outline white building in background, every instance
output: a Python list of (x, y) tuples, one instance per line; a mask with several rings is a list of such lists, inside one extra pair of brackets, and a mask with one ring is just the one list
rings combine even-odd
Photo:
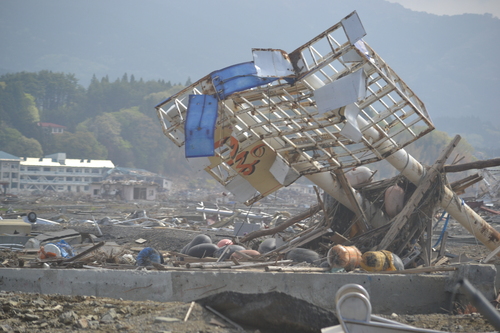
[(19, 191), (45, 191), (90, 193), (90, 183), (102, 181), (107, 171), (115, 167), (113, 161), (109, 160), (73, 159), (67, 159), (65, 153), (56, 153), (42, 158), (22, 157), (20, 160), (20, 167), (19, 171), (20, 175), (19, 187)]
[(42, 128), (46, 133), (57, 134), (62, 134), (68, 128), (65, 126), (60, 125), (56, 124), (43, 122), (38, 122), (37, 125), (38, 126)]
[(19, 191), (20, 169), (20, 158), (2, 151), (0, 151), (0, 194), (14, 194)]

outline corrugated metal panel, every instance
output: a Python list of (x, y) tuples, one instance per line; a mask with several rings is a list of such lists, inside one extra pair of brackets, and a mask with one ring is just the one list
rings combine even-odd
[(185, 152), (186, 157), (199, 157), (214, 156), (214, 135), (218, 109), (217, 99), (215, 97), (208, 95), (189, 95), (189, 103), (185, 125), (185, 133), (186, 137)]

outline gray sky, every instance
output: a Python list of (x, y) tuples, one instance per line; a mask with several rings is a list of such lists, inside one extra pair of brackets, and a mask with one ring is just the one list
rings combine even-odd
[(394, 3), (398, 3), (407, 8), (416, 11), (421, 11), (439, 15), (457, 15), (467, 13), (479, 14), (490, 13), (495, 17), (500, 19), (500, 0), (385, 0)]

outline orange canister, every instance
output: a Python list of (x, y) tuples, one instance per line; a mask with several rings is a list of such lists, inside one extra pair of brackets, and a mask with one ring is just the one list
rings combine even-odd
[(327, 257), (330, 267), (335, 268), (343, 268), (348, 271), (352, 270), (360, 265), (362, 255), (358, 248), (354, 246), (334, 245), (328, 252)]
[(363, 269), (374, 272), (381, 271), (395, 271), (398, 269), (394, 265), (394, 258), (392, 252), (385, 250), (379, 251), (370, 251), (366, 252), (362, 255), (362, 259), (360, 264)]

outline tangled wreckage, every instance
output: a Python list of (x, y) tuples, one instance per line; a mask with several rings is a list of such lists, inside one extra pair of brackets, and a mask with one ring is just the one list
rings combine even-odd
[[(432, 216), (439, 205), (490, 250), (495, 250), (500, 244), (500, 234), (458, 197), (443, 175), (446, 161), (460, 138), (455, 138), (432, 167), (424, 167), (404, 150), (405, 146), (433, 131), (434, 127), (423, 103), (404, 82), (364, 40), (365, 32), (357, 13), (353, 12), (338, 23), (290, 53), (274, 49), (252, 49), (253, 61), (235, 65), (213, 72), (161, 103), (156, 108), (165, 135), (180, 147), (184, 146), (186, 156), (195, 168), (204, 170), (216, 179), (240, 201), (249, 205), (283, 187), (291, 184), (303, 175), (324, 191), (332, 202), (321, 202), (310, 211), (323, 209), (326, 217), (324, 222), (306, 230), (302, 236), (310, 241), (328, 232), (355, 236), (347, 241), (363, 249), (390, 250), (399, 255), (407, 253), (411, 256), (417, 239), (429, 265)], [(371, 184), (372, 173), (364, 166), (384, 159), (400, 172), (400, 176)], [(251, 233), (240, 240), (247, 241), (253, 238)]]
[[(445, 165), (460, 138), (456, 136), (432, 166), (424, 166), (405, 151), (405, 147), (435, 129), (423, 102), (364, 40), (365, 32), (357, 13), (353, 12), (338, 23), (290, 53), (275, 49), (252, 49), (253, 60), (214, 71), (156, 106), (157, 112), (164, 134), (178, 146), (183, 148), (190, 164), (197, 170), (205, 170), (240, 202), (249, 206), (304, 176), (315, 185), (318, 202), (302, 213), (265, 226), (247, 223), (249, 219), (264, 219), (264, 215), (238, 211), (224, 211), (201, 207), (198, 211), (227, 216), (211, 226), (222, 227), (244, 217), (232, 240), (224, 239), (215, 245), (206, 235), (201, 235), (164, 261), (161, 255), (151, 248), (140, 255), (142, 264), (150, 269), (173, 272), (171, 287), (156, 284), (156, 277), (127, 276), (113, 272), (106, 274), (117, 281), (115, 289), (126, 288), (130, 299), (145, 297), (127, 286), (131, 279), (147, 278), (149, 297), (160, 299), (195, 300), (226, 313), (239, 312), (233, 291), (244, 288), (246, 293), (270, 294), (276, 291), (306, 300), (319, 306), (309, 319), (315, 318), (326, 306), (317, 293), (335, 293), (337, 322), (316, 319), (288, 325), (288, 331), (316, 331), (320, 327), (325, 332), (357, 332), (361, 324), (365, 332), (422, 331), (371, 314), (373, 304), (375, 311), (384, 312), (390, 307), (380, 298), (388, 288), (395, 293), (408, 287), (384, 286), (366, 278), (367, 273), (419, 273), (443, 271), (461, 271), (462, 277), (453, 276), (471, 294), (480, 295), (466, 280), (479, 271), (457, 267), (442, 267), (446, 237), (440, 236), (441, 250), (436, 257), (432, 236), (438, 210), (449, 215), (496, 255), (500, 244), (500, 234), (456, 194), (482, 177), (476, 176), (448, 184), (445, 172), (498, 165), (498, 159), (461, 165)], [(287, 276), (269, 286), (241, 273), (246, 289), (231, 276), (220, 273), (222, 269), (238, 270), (263, 269), (269, 272), (294, 272), (307, 274), (295, 278), (307, 292), (302, 294)], [(384, 159), (400, 173), (396, 177), (375, 181), (370, 165)], [(251, 318), (249, 305), (283, 319), (277, 308), (262, 310), (264, 301), (239, 294), (240, 302), (247, 303), (244, 317)], [(351, 273), (318, 287), (306, 275), (324, 273)], [(100, 243), (70, 259), (58, 260), (59, 264), (74, 263), (104, 244)], [(217, 270), (217, 281), (206, 285), (207, 276), (196, 277), (193, 272)], [(419, 288), (436, 281), (425, 278), (412, 281), (417, 296)], [(483, 304), (493, 325), (499, 329), (495, 310)], [(21, 283), (6, 274), (4, 280), (18, 290)], [(74, 281), (68, 292), (87, 292)], [(267, 322), (260, 317), (269, 327), (282, 327), (276, 320)], [(301, 232), (286, 233), (291, 226), (300, 226)], [(319, 213), (323, 215), (307, 223), (299, 223)], [(421, 296), (413, 305), (424, 307)], [(440, 299), (434, 303), (437, 309), (444, 306)], [(372, 298), (367, 292), (360, 284), (368, 285)], [(103, 285), (102, 294), (110, 293)], [(284, 295), (274, 295), (275, 301)]]

